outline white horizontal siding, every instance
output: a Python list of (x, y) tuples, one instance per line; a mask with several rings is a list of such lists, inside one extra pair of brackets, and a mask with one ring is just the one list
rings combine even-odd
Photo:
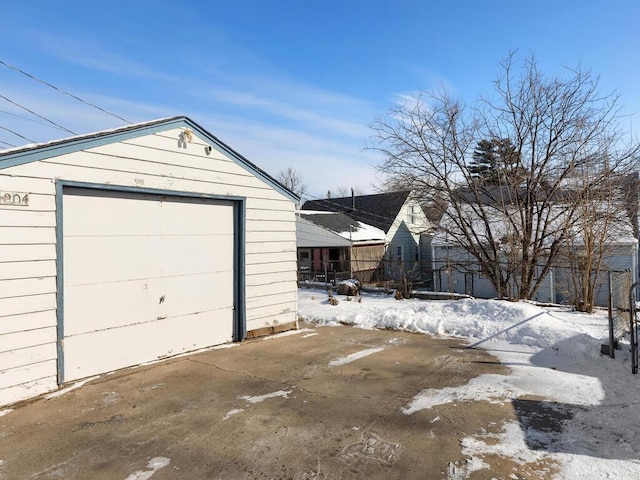
[(0, 319), (6, 316), (18, 315), (56, 309), (56, 297), (54, 292), (50, 294), (38, 294), (27, 296), (4, 298), (0, 298)]
[(255, 231), (249, 230), (249, 224), (248, 226), (248, 230), (246, 233), (246, 239), (247, 243), (268, 243), (277, 242), (288, 241), (294, 244), (296, 239), (295, 235), (295, 231)]
[(283, 262), (293, 262), (290, 250), (283, 252), (256, 253), (253, 254), (247, 258), (247, 268), (249, 268), (249, 265), (254, 265), (271, 264)]
[(277, 210), (253, 207), (246, 211), (246, 219), (249, 221), (256, 221), (261, 223), (276, 222), (284, 222), (288, 223), (293, 221), (290, 210)]
[(20, 209), (0, 209), (0, 224), (4, 227), (29, 227), (33, 228), (42, 227), (55, 227), (55, 212), (50, 212), (36, 211)]
[(38, 363), (48, 362), (52, 360), (56, 360), (56, 343), (47, 343), (45, 344), (37, 345), (33, 346), (27, 345), (22, 348), (4, 352), (0, 352), (0, 364), (3, 365), (3, 369), (19, 368), (26, 365)]
[(246, 248), (247, 260), (247, 264), (250, 255), (257, 254), (284, 253), (293, 253), (295, 259), (296, 247), (295, 242), (287, 241), (273, 241), (271, 242), (247, 242)]
[(36, 312), (32, 312), (24, 314), (10, 315), (0, 317), (0, 336), (6, 334), (11, 334), (17, 332), (27, 331), (56, 326), (56, 314), (55, 310), (43, 310)]
[[(0, 210), (13, 211), (44, 212), (55, 212), (55, 195), (51, 194), (41, 194), (29, 193), (29, 197), (28, 206), (17, 206), (0, 204)], [(19, 189), (11, 186), (11, 182), (6, 182), (3, 177), (2, 183), (3, 189), (6, 190), (16, 191)], [(29, 183), (34, 183), (33, 180)]]
[(16, 227), (0, 226), (0, 245), (12, 245), (35, 244), (55, 244), (55, 227), (28, 227), (30, 226)]
[[(0, 378), (0, 395), (2, 395), (4, 389), (10, 388), (18, 385), (40, 381), (45, 381), (49, 383), (53, 380), (52, 388), (55, 388), (55, 382), (56, 362), (53, 358), (49, 360), (22, 365), (14, 368), (3, 369)], [(3, 403), (8, 403), (3, 397)]]
[[(46, 377), (13, 385), (5, 388), (0, 388), (0, 399), (3, 404), (9, 404), (37, 396), (51, 391), (56, 388), (56, 376), (49, 376)], [(28, 372), (21, 372), (20, 377), (26, 377)], [(45, 363), (47, 369), (50, 369), (50, 362)]]
[(281, 282), (288, 281), (296, 281), (297, 276), (295, 271), (280, 273), (282, 272), (268, 272), (250, 275), (247, 276), (246, 283), (247, 287), (256, 286), (268, 285)]
[(55, 260), (56, 258), (55, 244), (8, 244), (4, 245), (0, 243), (0, 267), (4, 261), (5, 262), (39, 261), (44, 260)]
[(293, 291), (297, 289), (297, 282), (293, 281), (286, 282), (280, 281), (279, 282), (267, 283), (266, 284), (249, 286), (247, 288), (247, 298), (252, 298), (265, 297), (269, 296), (273, 294), (277, 294), (288, 291)]
[(252, 297), (247, 299), (247, 306), (252, 308), (270, 305), (278, 305), (291, 302), (296, 301), (297, 297), (297, 289), (293, 290), (289, 289), (284, 289), (280, 292), (272, 293), (268, 295), (256, 297)]
[(271, 218), (268, 213), (263, 213), (262, 216), (263, 218), (256, 220), (255, 219), (249, 220), (251, 227), (251, 232), (267, 232), (286, 233), (291, 231), (292, 225), (295, 229), (295, 224), (293, 225), (291, 221), (286, 221), (278, 220)]
[[(296, 262), (292, 261), (282, 261), (280, 262), (266, 263), (246, 265), (246, 274), (249, 276), (264, 274), (269, 273), (284, 273), (288, 272), (295, 271), (296, 266)], [(2, 284), (0, 281), (0, 287)]]
[(18, 279), (0, 280), (0, 298), (6, 298), (37, 295), (52, 293), (56, 293), (56, 280), (55, 276), (50, 276), (48, 277), (26, 278)]
[[(18, 166), (0, 170), (0, 187), (5, 191), (12, 191), (29, 193), (30, 197), (35, 194), (39, 194), (48, 195), (55, 199), (55, 183), (53, 179), (44, 177), (36, 172), (35, 175), (31, 175), (20, 173), (22, 166)], [(29, 207), (10, 207), (13, 208), (18, 208), (22, 210), (31, 208)]]
[(45, 277), (56, 277), (56, 265), (55, 260), (40, 260), (41, 261), (5, 262), (0, 264), (0, 281), (5, 280), (28, 279), (39, 279)]
[(255, 175), (246, 167), (214, 149), (208, 156), (205, 152), (206, 141), (194, 135), (192, 143), (178, 146), (180, 128), (0, 170), (0, 190), (29, 193), (29, 205), (25, 207), (0, 206), (0, 351), (4, 357), (0, 357), (0, 405), (20, 400), (55, 388), (56, 369), (55, 354), (56, 332), (56, 215), (55, 180), (62, 180), (245, 198), (246, 239), (245, 243), (247, 324), (249, 330), (265, 326), (293, 322), (296, 316), (296, 295), (295, 268), (296, 256), (294, 203)]
[[(56, 335), (56, 326), (46, 327), (33, 330), (28, 330), (0, 335), (0, 353), (19, 350), (24, 348), (49, 344), (55, 347)], [(0, 361), (0, 366), (5, 364)]]
[(294, 308), (291, 303), (280, 303), (282, 304), (268, 305), (263, 305), (252, 309), (250, 314), (248, 317), (248, 322), (261, 321), (264, 319), (268, 319), (273, 317), (284, 316), (288, 314), (295, 313)]

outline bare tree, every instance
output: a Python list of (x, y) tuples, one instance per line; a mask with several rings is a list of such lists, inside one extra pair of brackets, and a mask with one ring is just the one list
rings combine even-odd
[[(559, 275), (564, 278), (570, 301), (578, 311), (592, 313), (600, 290), (608, 281), (605, 274), (611, 267), (618, 248), (624, 248), (630, 238), (634, 238), (634, 228), (627, 211), (631, 192), (624, 186), (629, 176), (612, 175), (608, 180), (597, 187), (587, 189), (577, 201), (576, 216), (560, 254), (559, 264), (566, 267)], [(594, 175), (591, 170), (596, 162), (584, 166), (575, 173), (571, 183), (577, 183), (580, 187), (567, 188), (566, 195), (583, 190), (582, 186), (590, 184)]]
[(280, 171), (277, 176), (277, 180), (284, 186), (301, 197), (306, 193), (307, 189), (306, 185), (304, 183), (301, 175), (296, 169), (290, 166), (285, 169)]
[[(607, 184), (613, 177), (625, 174), (631, 166), (639, 145), (622, 143), (623, 134), (618, 128), (620, 99), (615, 95), (600, 96), (597, 89), (597, 79), (580, 70), (572, 71), (567, 78), (547, 78), (539, 72), (534, 58), (526, 60), (518, 76), (514, 59), (511, 54), (503, 63), (501, 75), (495, 82), (495, 97), (481, 100), (472, 108), (463, 105), (443, 91), (434, 94), (422, 93), (406, 104), (392, 109), (388, 118), (374, 121), (373, 147), (386, 156), (379, 168), (396, 182), (418, 191), (426, 202), (444, 202), (448, 205), (440, 223), (441, 232), (451, 244), (463, 250), (475, 260), (467, 265), (470, 270), (478, 271), (490, 279), (499, 296), (514, 299), (531, 299), (544, 281), (578, 222), (581, 213), (580, 206), (590, 201), (589, 193)], [(495, 162), (490, 182), (478, 181), (478, 172), (472, 161), (474, 152), (480, 141), (498, 139), (509, 145), (509, 162)], [(589, 176), (568, 186), (576, 171), (589, 167)]]

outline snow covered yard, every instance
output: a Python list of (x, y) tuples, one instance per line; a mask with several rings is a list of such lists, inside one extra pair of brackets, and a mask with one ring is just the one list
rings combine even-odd
[(520, 463), (546, 459), (562, 465), (557, 479), (640, 479), (640, 376), (630, 374), (629, 344), (623, 343), (614, 360), (600, 354), (600, 345), (608, 339), (606, 311), (588, 315), (555, 308), (542, 308), (526, 303), (468, 299), (453, 301), (395, 300), (392, 295), (364, 294), (360, 302), (350, 301), (340, 295), (338, 305), (329, 305), (325, 291), (299, 290), (299, 314), (306, 321), (322, 325), (351, 325), (362, 328), (384, 328), (432, 335), (462, 337), (468, 341), (470, 347), (486, 349), (511, 369), (510, 375), (480, 375), (462, 387), (424, 390), (403, 408), (403, 413), (408, 415), (443, 404), (467, 401), (483, 401), (512, 404), (519, 421), (504, 423), (501, 435), (477, 433), (462, 440), (462, 452), (469, 462), (457, 472), (455, 466), (451, 466), (450, 478), (466, 478), (462, 475), (488, 468), (483, 458), (489, 455), (499, 455)]

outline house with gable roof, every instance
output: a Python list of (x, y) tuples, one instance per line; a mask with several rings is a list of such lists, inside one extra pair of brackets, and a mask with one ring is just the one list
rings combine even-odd
[(410, 190), (403, 191), (364, 195), (353, 195), (349, 197), (331, 198), (306, 201), (302, 207), (302, 211), (317, 211), (340, 212), (364, 224), (370, 225), (383, 231), (385, 235), (385, 246), (383, 258), (387, 272), (387, 276), (391, 275), (393, 269), (401, 268), (406, 272), (412, 272), (416, 276), (427, 278), (430, 272), (431, 262), (431, 238), (433, 227), (417, 198), (413, 196)]
[(334, 212), (305, 210), (297, 213), (297, 222), (298, 278), (303, 281), (307, 280), (333, 282), (348, 278), (354, 278), (366, 282), (382, 278), (382, 261), (385, 251), (385, 232), (377, 228), (358, 221), (340, 212)]

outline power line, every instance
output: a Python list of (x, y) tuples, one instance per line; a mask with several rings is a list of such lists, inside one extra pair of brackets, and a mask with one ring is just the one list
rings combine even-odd
[[(392, 222), (396, 219), (390, 217), (358, 209), (359, 208), (349, 208), (342, 204), (333, 201), (331, 201), (335, 199), (327, 198), (323, 198), (317, 197), (313, 195), (304, 193), (304, 196), (311, 199), (315, 201), (321, 201), (326, 204), (336, 207), (336, 209), (331, 211), (339, 213), (343, 213), (348, 216), (353, 213), (357, 213), (368, 216), (373, 217), (379, 221), (383, 220)], [(338, 197), (341, 198), (351, 198), (349, 197)]]
[(28, 138), (16, 132), (5, 127), (0, 126), (0, 129), (4, 130), (13, 134), (31, 143), (36, 143), (35, 141)]
[[(35, 123), (40, 124), (38, 125), (50, 126), (43, 122), (41, 122), (32, 118), (26, 117), (28, 116), (19, 115), (15, 113), (5, 110), (0, 109), (0, 113), (2, 113), (26, 120)], [(60, 128), (61, 130), (65, 130), (64, 128)], [(58, 128), (60, 127), (56, 127), (54, 128)]]
[(0, 60), (0, 64), (4, 65), (4, 66), (20, 73), (24, 75), (33, 80), (43, 84), (57, 91), (73, 98), (79, 101), (84, 104), (97, 109), (103, 112), (127, 123), (128, 124), (132, 124), (132, 122), (114, 113), (110, 112), (75, 95), (71, 93), (61, 89), (43, 80), (32, 75), (17, 67)]
[(10, 143), (5, 141), (0, 140), (0, 143), (6, 145), (10, 147), (16, 147), (16, 145)]
[(1, 98), (14, 105), (44, 120), (58, 128), (63, 130), (73, 135), (77, 135), (76, 133), (56, 123), (41, 115), (40, 115), (26, 107), (23, 106), (1, 94), (0, 93), (0, 98)]

